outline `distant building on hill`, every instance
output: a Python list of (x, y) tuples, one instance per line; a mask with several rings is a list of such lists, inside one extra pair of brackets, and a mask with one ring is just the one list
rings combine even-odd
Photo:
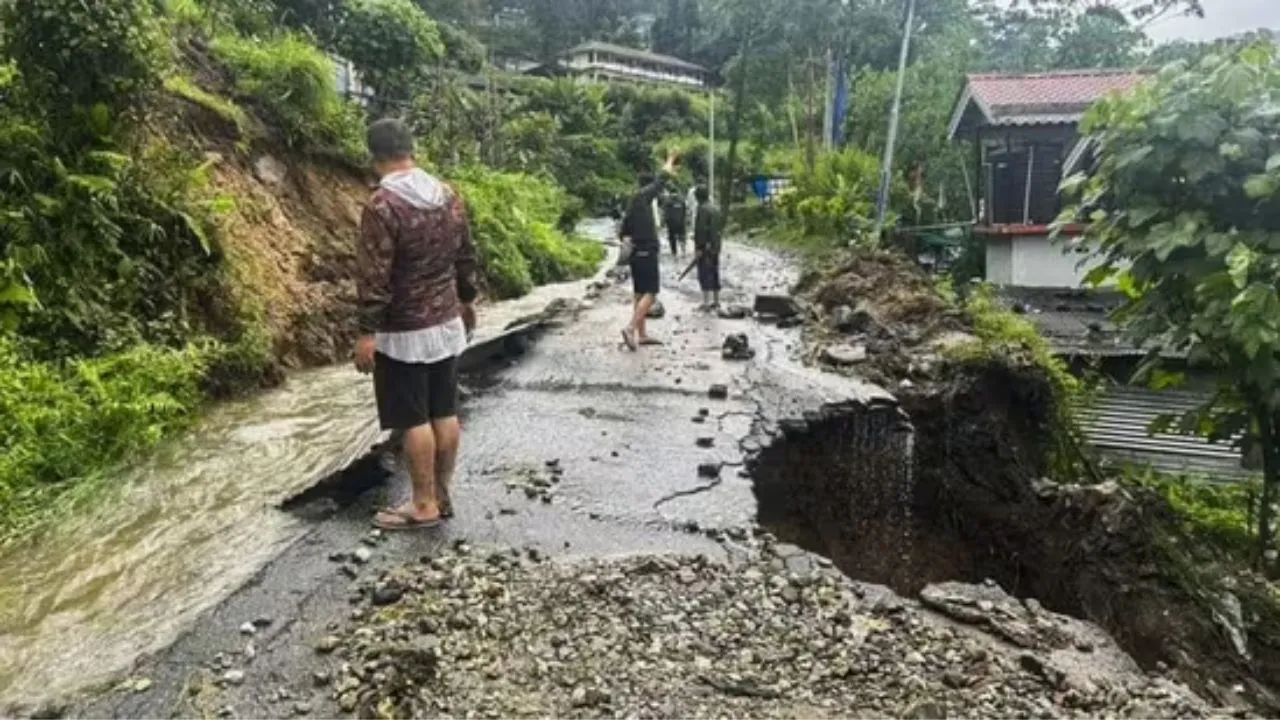
[(557, 60), (528, 70), (530, 74), (549, 76), (568, 76), (600, 81), (614, 81), (672, 85), (695, 89), (708, 87), (710, 72), (698, 65), (673, 57), (602, 42), (587, 42), (562, 53)]
[(1078, 135), (1078, 124), (1089, 107), (1111, 92), (1126, 92), (1146, 76), (1135, 70), (1082, 70), (1044, 73), (969, 75), (953, 112), (948, 137), (974, 141), (974, 164), (968, 172), (977, 215), (975, 233), (986, 240), (986, 278), (995, 284), (1039, 288), (1078, 288), (1090, 268), (1080, 265), (1084, 257), (1072, 247), (1071, 236), (1082, 228), (1069, 228), (1063, 244), (1051, 243), (1049, 227), (1061, 211), (1058, 186), (1087, 156), (1089, 148)]

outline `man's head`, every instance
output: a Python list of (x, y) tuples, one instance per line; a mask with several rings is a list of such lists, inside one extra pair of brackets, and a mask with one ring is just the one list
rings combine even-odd
[(638, 174), (638, 185), (641, 187), (645, 187), (651, 184), (654, 180), (654, 175), (647, 172), (642, 172)]
[(708, 188), (704, 185), (699, 185), (695, 191), (695, 198), (699, 204), (706, 204), (709, 200), (709, 193)]
[(403, 121), (393, 118), (386, 118), (372, 123), (367, 129), (367, 144), (377, 172), (383, 175), (413, 166), (414, 139), (412, 133)]

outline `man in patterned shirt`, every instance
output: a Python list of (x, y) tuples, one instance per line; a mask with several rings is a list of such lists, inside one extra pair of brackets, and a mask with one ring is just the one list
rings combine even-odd
[(472, 281), (477, 265), (464, 203), (453, 189), (415, 165), (412, 134), (403, 122), (388, 119), (373, 123), (368, 129), (368, 146), (381, 181), (363, 212), (357, 253), (360, 336), (355, 347), (355, 364), (360, 371), (373, 374), (381, 427), (402, 434), (404, 453), (412, 481), (412, 497), (407, 503), (378, 512), (374, 524), (387, 531), (431, 527), (453, 514), (447, 491), (454, 472), (459, 443), (457, 361), (475, 324), (473, 303), (478, 293)]

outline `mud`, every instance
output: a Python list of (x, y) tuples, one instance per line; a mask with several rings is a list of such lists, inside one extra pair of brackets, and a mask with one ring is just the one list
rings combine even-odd
[(787, 540), (829, 557), (852, 578), (885, 584), (910, 597), (939, 582), (994, 583), (1016, 597), (1034, 599), (1052, 611), (1091, 621), (1104, 629), (1147, 671), (1162, 672), (1226, 706), (1252, 706), (1273, 714), (1280, 680), (1274, 602), (1265, 602), (1266, 587), (1236, 577), (1231, 585), (1254, 614), (1234, 612), (1236, 632), (1231, 633), (1222, 590), (1190, 591), (1187, 578), (1172, 575), (1193, 560), (1183, 548), (1191, 546), (1167, 504), (1154, 494), (1112, 484), (1089, 486), (1060, 485), (1044, 480), (1053, 405), (1048, 380), (1034, 369), (989, 362), (947, 367), (929, 390), (899, 392), (899, 404), (829, 406), (788, 426), (788, 431), (749, 461), (761, 509), (761, 523)]

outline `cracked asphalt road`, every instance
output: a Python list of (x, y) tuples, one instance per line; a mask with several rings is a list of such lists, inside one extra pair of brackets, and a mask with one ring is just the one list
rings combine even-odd
[[(738, 472), (746, 455), (774, 422), (827, 402), (884, 396), (878, 388), (804, 369), (792, 357), (800, 342), (798, 330), (782, 330), (749, 320), (726, 320), (696, 313), (697, 283), (676, 284), (677, 264), (663, 258), (665, 319), (652, 321), (652, 332), (667, 344), (630, 354), (619, 347), (619, 333), (631, 299), (626, 284), (608, 288), (572, 321), (546, 332), (516, 364), (497, 374), (467, 403), (461, 460), (453, 494), (459, 517), (437, 531), (396, 535), (377, 545), (368, 564), (353, 566), (362, 577), (416, 556), (431, 556), (457, 541), (531, 548), (555, 558), (604, 557), (637, 553), (699, 553), (722, 557), (725, 547), (683, 528), (734, 528), (754, 525), (756, 509), (751, 483)], [(317, 523), (242, 588), (206, 614), (170, 648), (136, 664), (132, 687), (110, 690), (71, 709), (75, 716), (146, 717), (233, 714), (238, 717), (276, 716), (287, 710), (281, 698), (310, 702), (321, 717), (337, 712), (322, 690), (296, 684), (312, 656), (314, 642), (349, 613), (352, 581), (329, 556), (359, 549), (380, 493), (372, 492)], [(729, 244), (724, 264), (727, 302), (749, 304), (755, 292), (784, 292), (794, 279), (794, 270), (770, 252)], [(544, 498), (526, 496), (518, 480), (545, 471), (548, 461), (557, 461), (563, 473)], [(750, 362), (723, 361), (719, 353), (725, 334), (745, 332), (757, 354)], [(228, 667), (244, 670), (243, 682), (218, 688), (200, 678), (220, 654)], [(726, 384), (730, 395), (723, 401), (707, 397), (711, 384)], [(719, 466), (719, 478), (699, 477), (699, 465)], [(263, 627), (250, 636), (240, 630), (257, 619)]]

